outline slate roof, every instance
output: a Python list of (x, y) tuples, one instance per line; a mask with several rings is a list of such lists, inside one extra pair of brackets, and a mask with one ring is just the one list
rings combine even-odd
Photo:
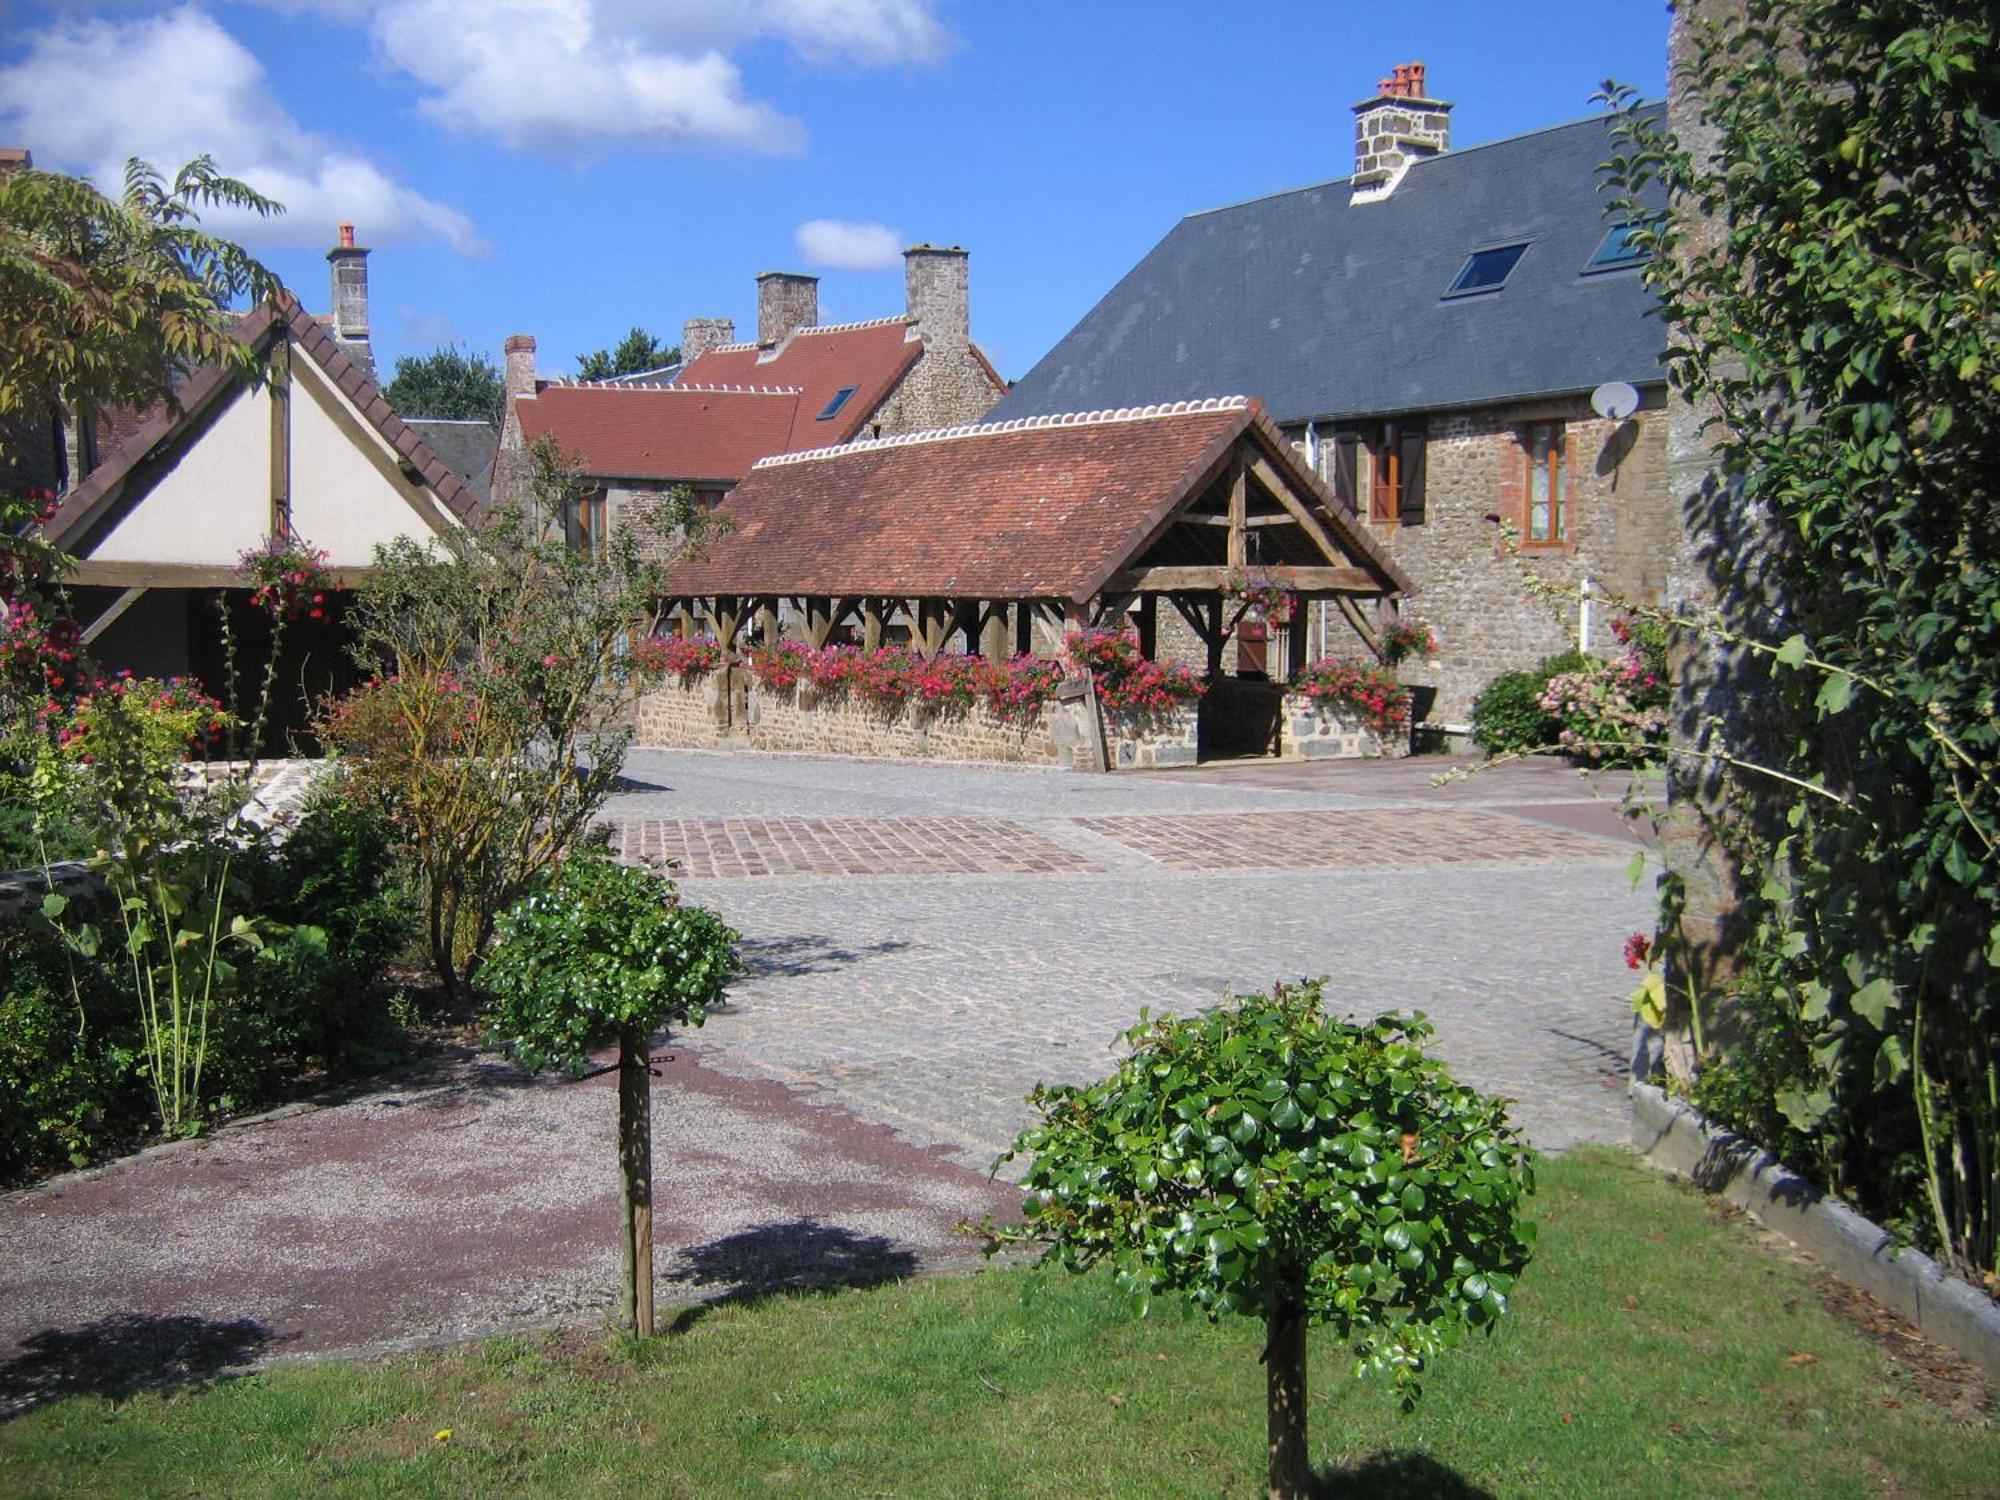
[[(1356, 204), (1348, 178), (1189, 216), (1178, 224), (990, 413), (995, 420), (1078, 409), (1183, 400), (1245, 390), (1258, 395), (1278, 422), (1437, 409), (1588, 389), (1613, 379), (1638, 384), (1661, 381), (1666, 329), (1635, 268), (1580, 274), (1610, 226), (1598, 168), (1615, 150), (1608, 119), (1598, 117), (1417, 161), (1387, 198)], [(1529, 249), (1498, 292), (1449, 298), (1443, 295), (1472, 250), (1525, 241)]]
[[(921, 355), (922, 342), (908, 336), (909, 319), (901, 316), (867, 322), (800, 329), (770, 352), (750, 343), (714, 346), (683, 366), (675, 382), (684, 385), (782, 386), (798, 389), (797, 421), (783, 445), (767, 452), (794, 451), (845, 442), (862, 431), (872, 414)], [(849, 386), (857, 388), (835, 417), (822, 421), (818, 416), (838, 391)]]
[[(288, 333), (294, 350), (312, 360), (450, 512), (469, 525), (483, 519), (483, 506), (469, 488), (394, 411), (371, 377), (346, 355), (329, 331), (288, 292), (280, 292), (278, 301), (263, 303), (239, 320), (234, 336), (250, 345), (261, 345), (281, 330)], [(171, 452), (174, 438), (191, 429), (199, 414), (230, 393), (234, 378), (220, 366), (205, 366), (175, 392), (180, 411), (161, 406), (152, 410), (128, 438), (67, 495), (42, 533), (50, 542), (85, 556), (99, 522), (114, 516), (130, 482), (154, 454)]]
[(489, 503), (491, 479), (499, 436), (497, 428), (482, 419), (405, 418), (406, 425), (422, 439), (426, 447), (454, 474), (481, 505)]
[(1176, 510), (1199, 495), (1239, 443), (1250, 441), (1320, 507), (1322, 522), (1383, 579), (1384, 593), (1414, 587), (1317, 480), (1298, 466), (1290, 447), (1254, 402), (1240, 397), (1131, 410), (1085, 413), (895, 436), (761, 461), (718, 509), (735, 524), (701, 558), (674, 566), (669, 588), (677, 596), (765, 594), (1001, 599), (1058, 598), (1086, 602), (1148, 545)]
[(514, 404), (526, 439), (550, 437), (591, 476), (642, 480), (733, 483), (742, 479), (760, 457), (789, 450), (802, 397), (797, 390), (695, 385), (591, 384), (551, 384)]

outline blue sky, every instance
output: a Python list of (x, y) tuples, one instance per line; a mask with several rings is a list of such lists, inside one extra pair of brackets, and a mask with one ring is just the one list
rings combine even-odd
[(971, 250), (973, 333), (1010, 378), (1024, 372), (1186, 212), (1345, 175), (1352, 166), (1352, 105), (1399, 61), (1424, 60), (1432, 94), (1454, 101), (1454, 141), (1465, 146), (1584, 116), (1608, 76), (1662, 94), (1668, 17), (1664, 0), (1533, 0), (1532, 4), (1425, 3), (970, 0), (252, 0), (208, 4), (0, 2), (0, 143), (30, 146), (40, 166), (106, 177), (130, 153), (172, 165), (202, 149), (291, 207), (277, 224), (211, 223), (247, 241), (316, 309), (328, 304), (324, 251), (346, 218), (370, 247), (377, 360), (457, 342), (494, 357), (510, 332), (536, 334), (543, 374), (572, 374), (577, 353), (614, 342), (635, 322), (673, 341), (687, 316), (733, 315), (741, 337), (755, 330), (753, 274), (767, 268), (818, 273), (823, 322), (886, 316), (903, 309), (899, 246), (922, 238)]

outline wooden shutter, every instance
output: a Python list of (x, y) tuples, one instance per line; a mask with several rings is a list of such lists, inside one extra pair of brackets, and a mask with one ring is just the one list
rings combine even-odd
[(1397, 518), (1401, 526), (1422, 525), (1425, 519), (1425, 464), (1427, 432), (1421, 423), (1403, 425), (1398, 432), (1401, 489)]
[(1352, 429), (1336, 430), (1332, 440), (1334, 447), (1332, 470), (1333, 488), (1337, 499), (1351, 515), (1357, 511), (1358, 466), (1358, 434)]

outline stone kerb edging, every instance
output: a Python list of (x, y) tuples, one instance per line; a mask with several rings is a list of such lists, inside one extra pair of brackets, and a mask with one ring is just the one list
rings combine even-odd
[(19, 921), (26, 917), (30, 910), (39, 907), (46, 894), (52, 890), (81, 905), (94, 904), (108, 897), (108, 891), (100, 877), (85, 864), (78, 862), (60, 862), (50, 866), (46, 872), (40, 868), (0, 871), (0, 923)]
[(2000, 1381), (2000, 1305), (1913, 1248), (1899, 1249), (1886, 1231), (1821, 1191), (1744, 1138), (1711, 1127), (1697, 1111), (1653, 1085), (1635, 1081), (1630, 1086), (1634, 1147), (1648, 1160), (1747, 1211), (1816, 1256), (1835, 1276), (1869, 1293), (1937, 1342), (1950, 1346), (1992, 1378)]

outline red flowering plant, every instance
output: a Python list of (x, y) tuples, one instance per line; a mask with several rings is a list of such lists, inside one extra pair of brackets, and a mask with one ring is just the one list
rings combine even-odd
[(672, 676), (684, 683), (712, 672), (722, 664), (723, 652), (719, 642), (713, 637), (704, 635), (684, 638), (677, 636), (650, 636), (638, 642), (630, 652), (630, 668), (641, 677), (663, 679)]
[(761, 686), (775, 691), (789, 692), (801, 682), (810, 680), (814, 653), (812, 648), (799, 641), (781, 640), (774, 645), (751, 648), (746, 657), (751, 672)]
[(999, 718), (1010, 720), (1025, 720), (1037, 717), (1048, 702), (1053, 700), (1065, 674), (1061, 663), (1020, 654), (995, 670), (988, 691), (988, 705)]
[(322, 620), (330, 616), (332, 595), (338, 591), (338, 584), (328, 566), (328, 552), (309, 547), (295, 536), (270, 536), (260, 546), (241, 552), (234, 572), (251, 591), (251, 601), (277, 618)]
[(1242, 601), (1246, 606), (1246, 615), (1279, 624), (1286, 623), (1295, 611), (1298, 602), (1295, 591), (1266, 574), (1231, 570), (1225, 577), (1222, 589), (1224, 598)]
[(991, 698), (1003, 669), (979, 656), (945, 653), (918, 663), (908, 677), (910, 694), (921, 701), (939, 708), (965, 708)]
[(1206, 683), (1188, 667), (1178, 664), (1161, 664), (1142, 656), (1136, 635), (1128, 630), (1083, 628), (1070, 631), (1065, 640), (1064, 660), (1074, 671), (1088, 671), (1094, 679), (1099, 702), (1107, 708), (1143, 715), (1161, 713), (1198, 699), (1206, 690)]
[(1411, 658), (1425, 658), (1437, 655), (1438, 642), (1432, 629), (1425, 621), (1414, 620), (1400, 620), (1381, 634), (1377, 653), (1384, 666), (1393, 667)]
[(1293, 690), (1328, 710), (1358, 715), (1377, 735), (1388, 735), (1407, 728), (1410, 721), (1411, 691), (1382, 666), (1338, 657), (1326, 657), (1306, 665), (1292, 683)]

